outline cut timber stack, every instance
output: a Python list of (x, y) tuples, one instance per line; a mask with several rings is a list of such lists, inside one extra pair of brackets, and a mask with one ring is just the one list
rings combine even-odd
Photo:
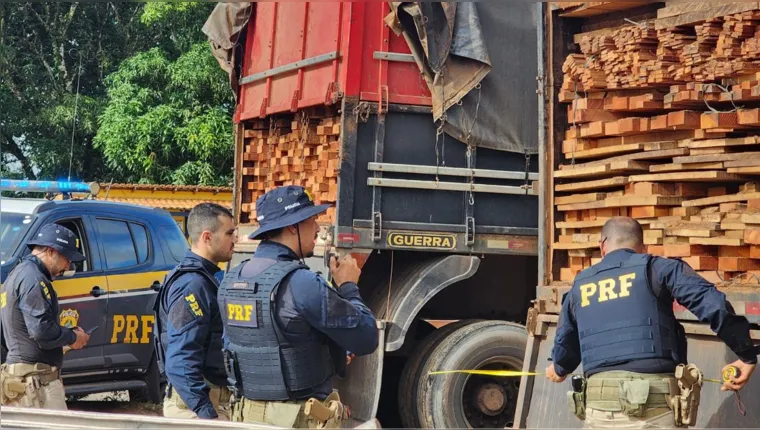
[[(244, 133), (245, 140), (243, 155), (242, 184), (249, 191), (242, 194), (246, 197), (242, 204), (242, 212), (251, 223), (255, 223), (255, 202), (264, 193), (278, 186), (297, 185), (303, 186), (317, 203), (335, 203), (337, 199), (337, 184), (340, 159), (340, 117), (331, 117), (307, 120), (302, 117), (301, 120), (277, 119), (254, 121)], [(334, 219), (334, 206), (318, 219), (319, 223), (332, 223)]]
[[(567, 266), (560, 269), (560, 281), (571, 282), (577, 273), (600, 260), (599, 242), (603, 225), (612, 216), (630, 216), (641, 222), (648, 251), (655, 255), (681, 258), (711, 282), (760, 283), (760, 72), (760, 7), (755, 2), (753, 7), (723, 16), (705, 16), (691, 10), (676, 16), (671, 8), (665, 17), (638, 25), (625, 26), (602, 34), (577, 38), (581, 53), (567, 57), (559, 100), (567, 104), (568, 123), (562, 147), (563, 159), (554, 173), (557, 239), (552, 248), (568, 253)], [(675, 21), (678, 26), (664, 26)]]

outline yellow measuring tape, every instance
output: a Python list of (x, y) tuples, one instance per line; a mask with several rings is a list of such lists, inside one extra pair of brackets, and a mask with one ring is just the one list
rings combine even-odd
[[(545, 375), (545, 373), (504, 370), (450, 370), (446, 371), (437, 371), (429, 372), (429, 375), (463, 374), (480, 375), (486, 376), (505, 377), (539, 376)], [(724, 382), (720, 380), (707, 378), (703, 378), (704, 381), (721, 384)], [(729, 373), (728, 369), (723, 375), (726, 380), (736, 374)], [(573, 373), (568, 375), (569, 376), (578, 375)]]

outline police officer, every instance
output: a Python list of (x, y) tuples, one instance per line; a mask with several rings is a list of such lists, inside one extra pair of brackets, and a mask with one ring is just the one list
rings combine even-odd
[(255, 422), (287, 427), (303, 428), (318, 426), (337, 429), (348, 414), (332, 384), (333, 375), (345, 376), (347, 356), (372, 354), (378, 345), (378, 332), (375, 318), (360, 296), (357, 284), (360, 272), (356, 261), (348, 255), (339, 261), (334, 256), (330, 262), (333, 285), (307, 267), (301, 260), (312, 256), (319, 229), (316, 217), (327, 210), (328, 205), (316, 206), (305, 189), (297, 186), (278, 187), (260, 197), (255, 204), (260, 227), (249, 238), (262, 240), (253, 257), (228, 272), (219, 289), (219, 304), (224, 309), (225, 351), (229, 379), (236, 392), (233, 401), (233, 421)]
[(69, 271), (72, 262), (84, 261), (85, 257), (77, 250), (78, 240), (71, 230), (56, 224), (47, 224), (41, 228), (37, 236), (26, 244), (33, 251), (21, 260), (9, 275), (0, 292), (0, 310), (3, 338), (8, 350), (6, 361), (0, 369), (2, 398), (1, 405), (66, 410), (65, 395), (60, 373), (64, 354), (63, 347), (68, 346), (74, 349), (82, 349), (90, 338), (80, 327), (70, 328), (62, 327), (59, 322), (59, 306), (57, 296), (51, 281)]
[(167, 391), (163, 406), (164, 417), (184, 418), (219, 419), (229, 420), (228, 410), (230, 393), (227, 387), (225, 371), (222, 358), (222, 340), (223, 328), (219, 309), (216, 299), (218, 285), (216, 275), (220, 270), (218, 263), (231, 261), (236, 237), (236, 230), (232, 214), (224, 207), (211, 203), (204, 203), (194, 207), (188, 216), (187, 227), (192, 244), (181, 263), (169, 273), (156, 301), (158, 329), (157, 351), (166, 352), (162, 361), (168, 382)]
[[(672, 428), (677, 425), (694, 425), (683, 417), (696, 416), (696, 410), (671, 410), (673, 396), (694, 396), (693, 391), (678, 389), (679, 384), (698, 390), (694, 382), (702, 373), (692, 365), (686, 368), (686, 336), (672, 309), (673, 299), (685, 306), (703, 322), (709, 322), (712, 329), (740, 359), (730, 364), (741, 370), (741, 376), (724, 384), (721, 390), (738, 390), (746, 384), (755, 368), (757, 357), (749, 333), (750, 325), (744, 317), (736, 315), (724, 295), (682, 261), (656, 257), (645, 253), (642, 228), (636, 220), (624, 217), (615, 217), (606, 222), (602, 230), (600, 246), (603, 258), (601, 262), (576, 275), (573, 287), (564, 297), (550, 365), (546, 369), (546, 377), (553, 382), (561, 382), (581, 364), (586, 380), (574, 380), (576, 416), (583, 417), (584, 406), (586, 428), (608, 428), (640, 426), (639, 428)], [(585, 406), (581, 395), (585, 391)]]

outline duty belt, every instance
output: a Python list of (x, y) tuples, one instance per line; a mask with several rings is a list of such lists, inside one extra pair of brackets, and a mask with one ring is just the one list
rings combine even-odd
[(593, 402), (598, 405), (606, 405), (613, 409), (620, 404), (621, 392), (621, 382), (628, 380), (649, 380), (649, 394), (646, 402), (647, 408), (669, 408), (670, 403), (669, 398), (678, 392), (675, 379), (672, 375), (658, 374), (644, 374), (621, 371), (611, 371), (609, 372), (603, 372), (592, 376), (587, 380), (586, 393), (586, 402), (589, 403)]
[(13, 364), (5, 364), (3, 368), (10, 375), (19, 377), (38, 376), (41, 384), (46, 385), (56, 380), (60, 379), (60, 370), (56, 367), (41, 363), (27, 364), (29, 363), (15, 363)]

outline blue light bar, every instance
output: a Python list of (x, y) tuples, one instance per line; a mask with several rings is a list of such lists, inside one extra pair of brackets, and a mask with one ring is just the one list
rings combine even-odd
[(19, 180), (0, 179), (0, 190), (8, 191), (27, 192), (65, 193), (78, 192), (96, 194), (100, 188), (97, 183), (73, 182), (67, 181), (41, 181)]

